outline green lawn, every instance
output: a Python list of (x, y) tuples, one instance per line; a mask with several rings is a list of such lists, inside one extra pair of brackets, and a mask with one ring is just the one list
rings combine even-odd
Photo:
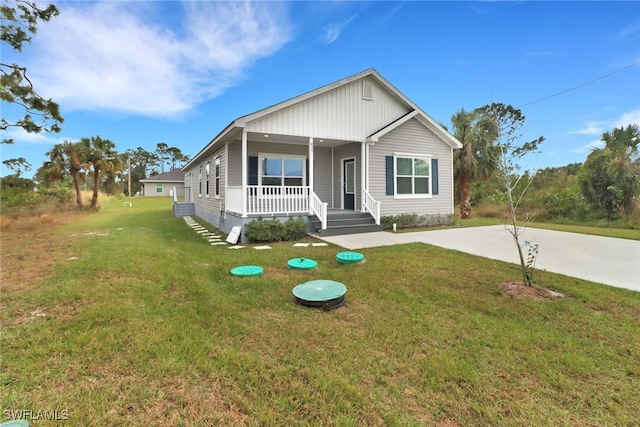
[[(114, 426), (129, 425), (205, 426), (210, 425), (317, 425), (568, 426), (637, 425), (640, 415), (640, 294), (544, 272), (537, 272), (538, 283), (567, 294), (563, 299), (545, 302), (506, 297), (497, 285), (520, 276), (517, 266), (420, 244), (362, 250), (366, 262), (355, 265), (336, 264), (337, 246), (293, 248), (291, 243), (274, 243), (271, 250), (233, 249), (211, 246), (180, 219), (172, 218), (169, 200), (135, 199), (131, 208), (114, 201), (98, 214), (49, 231), (48, 262), (39, 261), (46, 274), (28, 285), (4, 282), (2, 290), (1, 382), (3, 410), (67, 410), (71, 419), (60, 425)], [(291, 291), (298, 283), (319, 278), (341, 281), (348, 287), (346, 306), (326, 313), (294, 304)], [(228, 273), (232, 267), (248, 264), (262, 265), (266, 274), (257, 278), (234, 278)], [(19, 248), (3, 247), (3, 263), (17, 262), (23, 273), (31, 260)], [(313, 271), (289, 271), (286, 260), (302, 256), (315, 259), (319, 267)], [(50, 425), (36, 420), (33, 425)]]

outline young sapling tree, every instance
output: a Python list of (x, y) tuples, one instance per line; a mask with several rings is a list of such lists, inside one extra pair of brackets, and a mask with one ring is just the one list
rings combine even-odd
[(527, 142), (521, 142), (522, 136), (519, 132), (526, 118), (519, 109), (500, 103), (493, 103), (478, 109), (487, 117), (493, 121), (497, 135), (496, 143), (499, 148), (497, 161), (497, 175), (505, 191), (508, 207), (508, 222), (505, 227), (512, 237), (517, 249), (523, 278), (525, 285), (532, 286), (533, 269), (535, 265), (535, 258), (538, 253), (538, 246), (535, 244), (535, 253), (530, 252), (525, 260), (521, 238), (526, 225), (534, 218), (528, 215), (522, 221), (519, 217), (519, 205), (536, 175), (522, 170), (520, 163), (525, 155), (538, 152), (538, 147), (544, 140), (543, 136)]

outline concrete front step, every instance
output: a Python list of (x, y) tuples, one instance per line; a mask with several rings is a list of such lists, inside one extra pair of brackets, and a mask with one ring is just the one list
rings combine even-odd
[(321, 225), (319, 220), (316, 216), (312, 220), (317, 233), (321, 236), (326, 236), (350, 234), (362, 233), (374, 231), (382, 231), (383, 227), (375, 224), (375, 221), (369, 213), (349, 210), (330, 210), (327, 214), (327, 228), (321, 231)]
[(371, 232), (379, 231), (383, 231), (384, 229), (383, 225), (367, 224), (357, 224), (359, 225), (343, 226), (337, 227), (333, 227), (322, 230), (318, 230), (317, 233), (320, 236), (330, 236), (350, 234), (366, 233)]

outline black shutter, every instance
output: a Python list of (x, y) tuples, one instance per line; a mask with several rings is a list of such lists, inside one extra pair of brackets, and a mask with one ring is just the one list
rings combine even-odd
[(309, 174), (309, 160), (307, 157), (306, 162), (306, 181), (305, 185), (308, 186), (310, 181)]
[(258, 185), (258, 157), (256, 156), (249, 156), (248, 159), (248, 185)]
[(439, 193), (438, 176), (438, 159), (432, 157), (431, 162), (431, 167), (432, 189), (432, 194), (434, 195), (438, 195)]
[(394, 157), (392, 156), (385, 156), (386, 178), (386, 195), (394, 195)]

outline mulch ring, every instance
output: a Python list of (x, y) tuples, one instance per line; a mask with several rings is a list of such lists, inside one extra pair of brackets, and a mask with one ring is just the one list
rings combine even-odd
[(542, 301), (547, 300), (555, 300), (559, 298), (562, 298), (566, 295), (537, 285), (527, 286), (523, 281), (508, 280), (499, 285), (500, 289), (506, 294), (518, 298), (525, 298)]

